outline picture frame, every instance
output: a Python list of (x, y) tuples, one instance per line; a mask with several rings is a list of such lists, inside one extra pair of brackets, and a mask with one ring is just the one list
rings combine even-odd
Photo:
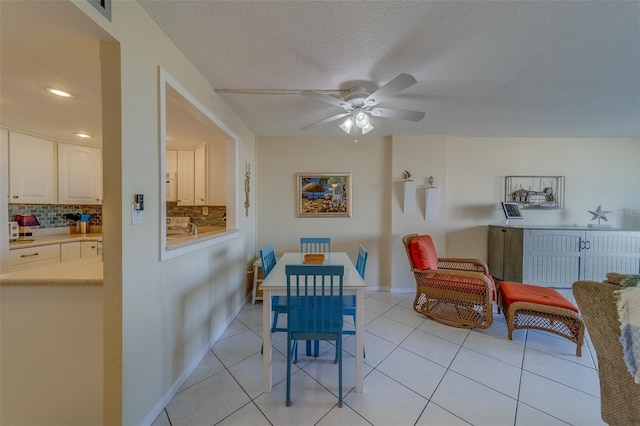
[(565, 188), (565, 181), (564, 176), (505, 176), (505, 194), (504, 201), (518, 203), (521, 210), (522, 209), (559, 210), (564, 208)]
[(297, 217), (351, 217), (352, 194), (351, 187), (351, 173), (296, 173), (297, 200)]

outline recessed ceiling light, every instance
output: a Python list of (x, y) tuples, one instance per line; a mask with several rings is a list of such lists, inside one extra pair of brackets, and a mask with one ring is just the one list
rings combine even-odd
[(68, 98), (72, 98), (74, 96), (70, 93), (66, 92), (65, 91), (53, 88), (47, 88), (46, 91), (57, 96), (62, 97)]
[(87, 134), (83, 133), (75, 133), (75, 135), (81, 138), (91, 138), (91, 136)]

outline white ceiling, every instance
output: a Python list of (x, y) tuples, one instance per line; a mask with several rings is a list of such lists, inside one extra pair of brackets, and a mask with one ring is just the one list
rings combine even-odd
[[(54, 1), (18, 1), (0, 0), (0, 126), (60, 141), (102, 146), (102, 139), (100, 58), (99, 57), (100, 41), (114, 41), (109, 35), (70, 2)], [(167, 100), (167, 146), (171, 148), (192, 148), (204, 142), (221, 143), (226, 137), (223, 131), (208, 120), (176, 92), (171, 92), (172, 98)], [(74, 94), (73, 99), (65, 99), (52, 96), (44, 90), (49, 87), (59, 88)], [(91, 134), (92, 139), (81, 139), (76, 136), (76, 131)]]
[[(378, 106), (424, 111), (427, 117), (419, 122), (374, 118), (374, 135), (405, 134), (442, 134), (466, 136), (592, 137), (640, 137), (640, 1), (565, 1), (255, 1), (139, 0), (139, 2), (216, 89), (287, 90), (292, 94), (245, 94), (217, 92), (257, 135), (297, 136), (302, 135), (345, 136), (333, 122), (302, 132), (299, 128), (342, 111), (337, 107), (297, 94), (302, 90), (331, 90), (336, 97), (354, 85), (364, 85), (371, 93), (402, 72), (413, 75), (419, 83), (381, 102)], [(1, 0), (0, 5), (0, 124), (64, 140), (74, 140), (76, 130), (98, 135), (94, 143), (101, 144), (98, 41), (110, 39), (100, 28), (69, 2)], [(53, 84), (66, 86), (77, 96), (71, 101), (51, 98), (42, 89)]]
[[(640, 137), (640, 1), (253, 1), (137, 0), (216, 89), (280, 89), (295, 90), (348, 89), (357, 82), (372, 91), (401, 73), (412, 74), (419, 83), (382, 102), (378, 106), (425, 111), (426, 118), (417, 123), (374, 117), (375, 134), (441, 134), (475, 136), (592, 137)], [(340, 108), (296, 94), (277, 95), (219, 93), (257, 135), (345, 135), (336, 127), (339, 122), (318, 126), (304, 133), (299, 128), (340, 112)]]

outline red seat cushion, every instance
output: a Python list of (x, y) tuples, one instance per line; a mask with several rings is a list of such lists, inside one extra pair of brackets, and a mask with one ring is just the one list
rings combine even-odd
[(416, 268), (423, 270), (431, 269), (432, 270), (438, 269), (438, 259), (434, 244), (430, 236), (428, 235), (421, 235), (413, 238), (410, 243), (410, 251), (412, 260)]
[(509, 306), (513, 302), (526, 302), (557, 307), (579, 312), (578, 308), (563, 296), (556, 290), (552, 288), (520, 283), (501, 281), (499, 284), (499, 292), (501, 293), (505, 306)]

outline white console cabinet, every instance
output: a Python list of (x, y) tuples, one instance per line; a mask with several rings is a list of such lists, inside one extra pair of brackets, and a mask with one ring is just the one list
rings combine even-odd
[(491, 225), (489, 229), (488, 261), (490, 273), (498, 280), (515, 281), (549, 287), (568, 288), (577, 280), (590, 280), (601, 281), (605, 279), (608, 272), (635, 274), (640, 273), (640, 231), (570, 227), (516, 227)]

